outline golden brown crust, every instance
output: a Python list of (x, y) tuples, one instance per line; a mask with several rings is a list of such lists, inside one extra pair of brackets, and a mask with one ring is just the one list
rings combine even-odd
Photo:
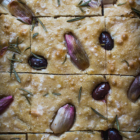
[(114, 48), (110, 51), (106, 51), (107, 57), (107, 73), (110, 74), (132, 75), (136, 75), (139, 74), (140, 70), (140, 63), (139, 59), (140, 53), (140, 46), (139, 48), (140, 41), (138, 37), (140, 34), (140, 20), (136, 18), (132, 18), (112, 17), (107, 17), (106, 20), (106, 29), (111, 35), (114, 40)]
[[(138, 128), (140, 124), (140, 115), (139, 117), (140, 109), (139, 111), (140, 105), (140, 100), (134, 103), (129, 100), (127, 96), (127, 93), (130, 86), (134, 79), (134, 77), (128, 76), (129, 77), (121, 76), (106, 76), (107, 80), (110, 84), (111, 88), (110, 92), (107, 98), (108, 99), (107, 103), (108, 109), (108, 123), (109, 127), (112, 127), (114, 123), (116, 115), (118, 116), (119, 123), (120, 127), (120, 130), (125, 131), (136, 131)], [(115, 126), (117, 129), (116, 125)]]
[[(32, 98), (31, 114), (31, 118), (32, 126), (31, 131), (36, 132), (52, 132), (51, 128), (50, 130), (50, 125), (55, 114), (60, 107), (68, 103), (72, 104), (75, 106), (76, 110), (76, 119), (74, 124), (71, 130), (106, 130), (107, 128), (107, 120), (103, 119), (96, 114), (91, 110), (91, 107), (94, 108), (103, 115), (105, 116), (107, 115), (106, 108), (106, 104), (103, 102), (94, 100), (91, 96), (93, 89), (100, 83), (105, 81), (104, 77), (102, 76), (83, 76), (85, 75), (79, 76), (78, 75), (72, 76), (59, 76), (49, 75), (51, 76), (43, 75), (37, 75), (37, 74), (32, 76), (32, 93), (34, 93), (33, 100)], [(80, 103), (79, 105), (78, 100), (79, 90), (81, 86), (82, 88), (82, 93)], [(62, 96), (57, 96), (52, 93), (60, 93), (61, 95)], [(44, 96), (47, 92), (49, 94), (48, 95), (44, 97)]]
[[(33, 33), (32, 31), (32, 35), (35, 33), (39, 33), (39, 34), (36, 38), (32, 39), (32, 46), (31, 51), (35, 54), (40, 55), (47, 59), (48, 60), (48, 64), (47, 69), (46, 69), (39, 71), (32, 70), (32, 72), (45, 73), (69, 74), (78, 74), (82, 73), (95, 74), (102, 74), (106, 73), (105, 64), (105, 50), (100, 46), (99, 39), (101, 32), (105, 30), (105, 21), (103, 17), (95, 17), (87, 18), (74, 22), (69, 23), (66, 21), (73, 18), (68, 18), (62, 17), (57, 19), (51, 18), (40, 18), (40, 19), (43, 23), (48, 31), (46, 33), (39, 23), (39, 26), (35, 27)], [(78, 38), (87, 54), (90, 62), (90, 66), (84, 71), (79, 70), (75, 65), (71, 62), (70, 57), (67, 53), (67, 49), (65, 44), (64, 35), (64, 34), (70, 32), (71, 32)], [(67, 56), (67, 61), (63, 64), (66, 54)]]

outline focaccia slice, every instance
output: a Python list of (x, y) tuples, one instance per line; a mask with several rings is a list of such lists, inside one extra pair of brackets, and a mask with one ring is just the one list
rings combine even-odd
[(102, 15), (101, 5), (97, 6), (93, 8), (88, 6), (82, 7), (80, 7), (84, 10), (82, 12), (78, 6), (78, 5), (80, 1), (81, 0), (76, 0), (72, 1), (68, 0), (60, 0), (60, 5), (58, 5), (58, 1), (56, 0), (47, 1), (41, 0), (39, 2), (36, 0), (22, 0), (33, 12), (35, 15), (36, 16), (70, 16), (93, 15)]
[[(30, 47), (30, 28), (31, 26), (25, 24), (19, 21), (14, 17), (9, 15), (1, 15), (0, 18), (0, 46), (1, 46), (0, 50), (3, 48), (7, 47), (13, 44), (17, 44), (17, 39), (18, 41), (18, 43), (19, 51), (16, 47), (16, 51), (18, 50), (18, 54), (17, 52), (16, 55), (15, 59), (21, 60), (22, 62), (23, 63), (15, 62), (15, 67), (16, 71), (21, 72), (30, 72), (31, 69), (30, 68), (28, 64), (28, 59), (30, 55), (30, 49), (23, 51), (27, 48)], [(12, 62), (7, 59), (12, 57), (14, 53), (15, 52), (6, 49), (4, 55), (0, 55), (0, 71), (5, 72), (9, 71), (10, 67), (10, 63)]]
[(54, 135), (50, 134), (28, 134), (28, 140), (79, 140), (77, 139), (84, 140), (91, 140), (95, 139), (98, 140), (102, 140), (101, 135), (101, 133), (99, 132), (95, 132), (91, 133), (93, 132), (87, 132), (77, 131), (75, 132), (67, 132), (59, 136)]
[(19, 74), (20, 80), (21, 78), (21, 83), (18, 83), (14, 75), (10, 78), (10, 75), (7, 73), (0, 73), (0, 94), (0, 98), (5, 97), (12, 95), (14, 99), (14, 100), (11, 104), (7, 109), (6, 111), (1, 114), (0, 115), (0, 132), (30, 132), (30, 111), (31, 107), (25, 96), (21, 95), (22, 93), (26, 94), (26, 92), (18, 89), (21, 88), (28, 90), (29, 92), (31, 88), (31, 75), (29, 74)]
[[(117, 3), (116, 1), (115, 3), (116, 0), (112, 0), (112, 2), (114, 1), (114, 4), (108, 4), (104, 5), (104, 14), (106, 17), (110, 16), (115, 17), (113, 16), (118, 16), (133, 17), (137, 17), (137, 15), (138, 17), (137, 12), (133, 12), (135, 11), (136, 8), (136, 10), (140, 11), (140, 4), (139, 0), (117, 0)], [(105, 3), (107, 0), (104, 0)], [(134, 9), (132, 9), (133, 7)]]
[[(63, 17), (55, 19), (53, 18), (40, 18), (40, 19), (47, 30), (47, 32), (46, 33), (44, 29), (40, 24), (34, 28), (33, 32), (32, 33), (32, 38), (34, 34), (38, 33), (38, 35), (32, 39), (31, 51), (35, 54), (44, 57), (48, 62), (47, 68), (40, 70), (36, 70), (32, 69), (32, 72), (43, 73), (64, 74), (79, 74), (83, 73), (94, 74), (102, 74), (106, 73), (105, 60), (105, 51), (101, 46), (99, 42), (99, 37), (102, 31), (105, 31), (105, 21), (104, 17), (93, 17), (89, 18), (89, 17), (73, 22), (67, 22), (68, 20), (73, 19), (73, 17), (69, 18)], [(70, 58), (70, 55), (68, 55), (66, 46), (64, 36), (67, 33), (71, 33), (76, 36), (76, 37), (80, 42), (88, 57), (89, 61), (89, 67), (83, 71), (77, 68), (73, 63)], [(65, 57), (67, 57), (66, 61), (65, 62)]]
[(24, 134), (0, 134), (0, 140), (26, 140), (26, 135)]
[(140, 40), (138, 36), (140, 36), (140, 20), (135, 18), (130, 19), (132, 18), (113, 17), (107, 17), (106, 20), (106, 29), (111, 35), (114, 40), (114, 47), (112, 50), (106, 51), (107, 57), (107, 73), (110, 74), (132, 75), (137, 75), (140, 71)]
[(140, 101), (139, 99), (135, 102), (134, 103), (128, 99), (127, 94), (128, 91), (134, 79), (134, 77), (130, 76), (124, 77), (126, 76), (106, 76), (108, 82), (109, 82), (111, 89), (109, 94), (107, 98), (107, 105), (108, 119), (108, 123), (109, 127), (113, 127), (114, 126), (117, 128), (116, 124), (115, 126), (114, 124), (116, 115), (118, 116), (119, 126), (120, 126), (120, 130), (125, 131), (135, 131), (139, 128), (140, 124), (140, 115), (139, 117), (140, 111)]
[[(102, 101), (98, 101), (93, 99), (92, 96), (92, 92), (96, 86), (102, 82), (106, 81), (105, 80), (103, 76), (93, 76), (79, 75), (69, 76), (65, 75), (61, 76), (55, 75), (44, 75), (36, 74), (32, 76), (32, 92), (34, 95), (32, 99), (31, 112), (31, 124), (32, 122), (31, 131), (34, 132), (46, 132), (53, 133), (53, 132), (50, 127), (51, 124), (53, 119), (59, 108), (67, 104), (71, 104), (75, 106), (76, 110), (76, 113), (75, 122), (70, 130), (74, 131), (75, 130), (105, 130), (108, 128), (107, 125), (107, 120), (104, 119), (92, 111), (91, 107), (102, 114), (105, 117), (107, 117), (106, 107), (106, 103)], [(81, 97), (79, 103), (79, 92), (81, 86), (82, 88)]]

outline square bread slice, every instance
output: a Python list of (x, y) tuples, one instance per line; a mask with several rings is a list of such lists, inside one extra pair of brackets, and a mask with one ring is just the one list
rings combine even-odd
[[(24, 52), (25, 49), (29, 47), (30, 47), (30, 30), (31, 26), (25, 24), (19, 21), (14, 17), (9, 15), (1, 15), (0, 18), (0, 50), (3, 48), (10, 46), (10, 44), (14, 44), (17, 45), (17, 41), (18, 43), (19, 51), (17, 47), (16, 47), (16, 51), (20, 52), (18, 53), (16, 53), (15, 59), (21, 60), (22, 62), (23, 63), (19, 63), (15, 62), (15, 67), (16, 71), (23, 72), (30, 72), (31, 70), (30, 66), (28, 64), (28, 59), (30, 55), (30, 49), (29, 49)], [(10, 64), (12, 62), (7, 59), (12, 57), (14, 53), (13, 51), (7, 50), (5, 54), (2, 56), (0, 56), (0, 71), (5, 72), (9, 71), (10, 67)]]
[(107, 17), (106, 20), (106, 29), (111, 35), (114, 40), (114, 47), (112, 50), (106, 51), (107, 57), (107, 73), (110, 74), (132, 75), (137, 75), (140, 71), (140, 38), (139, 40), (140, 32), (140, 19), (136, 18), (115, 17)]
[(26, 98), (22, 95), (20, 94), (26, 94), (26, 92), (18, 89), (21, 88), (28, 90), (29, 91), (30, 91), (31, 85), (31, 75), (29, 74), (19, 74), (20, 80), (21, 78), (21, 83), (19, 84), (16, 79), (14, 75), (10, 78), (10, 75), (6, 73), (0, 73), (0, 94), (0, 98), (6, 97), (10, 95), (12, 95), (14, 99), (14, 100), (11, 104), (7, 109), (7, 110), (0, 115), (0, 132), (30, 132), (30, 111), (31, 107)]
[[(137, 17), (137, 15), (132, 8), (133, 8), (140, 11), (140, 4), (139, 0), (117, 0), (117, 2), (113, 4), (104, 5), (104, 16), (108, 17), (109, 16), (113, 16), (111, 17), (117, 16), (122, 17), (120, 16), (131, 17)], [(108, 0), (103, 0), (104, 2)], [(116, 0), (111, 0), (114, 1)]]
[[(134, 77), (130, 76), (106, 76), (108, 82), (109, 82), (111, 89), (109, 94), (107, 98), (107, 103), (108, 121), (108, 125), (109, 127), (113, 127), (116, 115), (118, 116), (118, 119), (121, 132), (122, 131), (135, 131), (139, 128), (140, 124), (140, 100), (134, 103), (129, 100), (127, 96), (127, 92), (128, 92), (130, 86), (134, 79)], [(117, 128), (116, 124), (115, 127)]]
[(59, 136), (54, 135), (50, 134), (28, 134), (28, 140), (94, 140), (92, 139), (98, 140), (102, 140), (101, 135), (101, 133), (99, 132), (92, 132), (94, 133), (90, 132), (77, 131), (75, 132), (67, 132)]
[[(59, 17), (61, 18), (40, 18), (40, 19), (48, 31), (46, 33), (44, 29), (41, 25), (35, 27), (32, 33), (32, 37), (35, 33), (38, 33), (38, 36), (32, 38), (31, 51), (35, 54), (41, 56), (42, 56), (48, 61), (48, 65), (46, 69), (38, 70), (36, 70), (32, 69), (32, 72), (43, 73), (64, 74), (80, 74), (84, 73), (93, 74), (104, 74), (106, 73), (105, 60), (105, 51), (101, 46), (99, 42), (99, 37), (102, 31), (105, 31), (105, 21), (104, 17), (94, 17), (82, 19), (78, 21), (72, 22), (67, 22), (68, 20), (73, 19), (73, 17), (69, 18), (63, 17)], [(64, 35), (67, 33), (72, 33), (79, 40), (89, 59), (89, 67), (83, 71), (79, 69), (74, 65), (70, 59), (70, 57), (67, 52), (67, 48), (65, 42)], [(65, 57), (67, 57), (67, 59), (65, 62)]]
[[(51, 133), (53, 132), (50, 127), (51, 124), (55, 115), (59, 109), (61, 107), (67, 104), (71, 104), (75, 106), (76, 112), (75, 122), (70, 130), (70, 131), (85, 130), (105, 130), (108, 128), (107, 125), (107, 120), (104, 119), (95, 113), (94, 112), (91, 108), (92, 107), (93, 108), (105, 117), (107, 117), (106, 107), (106, 103), (102, 101), (94, 100), (92, 97), (92, 92), (96, 86), (102, 82), (106, 81), (105, 80), (103, 76), (97, 76), (75, 75), (62, 75), (44, 75), (36, 74), (32, 76), (32, 92), (34, 95), (32, 99), (31, 110), (31, 132), (47, 132)], [(82, 88), (81, 97), (79, 102), (79, 92), (81, 86)]]
[(26, 135), (24, 134), (0, 134), (0, 140), (26, 140)]
[(58, 0), (50, 0), (52, 1), (48, 0), (47, 1), (41, 0), (40, 1), (34, 0), (22, 0), (32, 11), (35, 15), (36, 16), (72, 16), (91, 15), (89, 16), (97, 15), (95, 16), (100, 15), (102, 15), (102, 12), (101, 5), (98, 7), (93, 8), (88, 6), (84, 7), (83, 6), (81, 11), (78, 5), (80, 1), (81, 0), (60, 0), (60, 5), (58, 5)]

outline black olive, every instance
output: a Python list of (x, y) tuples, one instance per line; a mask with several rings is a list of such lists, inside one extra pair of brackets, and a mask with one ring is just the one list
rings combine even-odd
[(102, 83), (97, 86), (93, 91), (92, 93), (92, 97), (96, 100), (103, 100), (108, 93), (110, 89), (110, 87), (109, 83), (105, 82), (107, 83)]
[(139, 99), (140, 95), (140, 76), (137, 76), (131, 85), (128, 92), (128, 97), (130, 101), (135, 102)]
[(114, 41), (111, 36), (110, 33), (109, 33), (105, 31), (101, 33), (99, 39), (99, 41), (102, 47), (107, 50), (112, 50), (114, 46)]
[(111, 128), (113, 129), (109, 129), (108, 132), (108, 136), (109, 140), (122, 140), (122, 137), (117, 129)]
[(30, 56), (29, 61), (28, 59), (29, 64), (32, 68), (37, 70), (46, 69), (47, 65), (48, 64), (46, 59), (44, 57), (40, 56), (38, 57), (40, 58), (38, 58), (34, 56)]
[(101, 131), (101, 136), (103, 140), (122, 140), (123, 139), (118, 130), (114, 128), (111, 128), (105, 131)]

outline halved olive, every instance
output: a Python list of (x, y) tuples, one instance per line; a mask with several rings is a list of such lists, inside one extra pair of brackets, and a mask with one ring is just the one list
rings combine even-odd
[(48, 64), (46, 59), (44, 57), (40, 56), (38, 57), (40, 58), (34, 57), (36, 56), (31, 56), (28, 61), (30, 66), (34, 69), (38, 70), (45, 69), (46, 69), (47, 65)]
[(99, 39), (99, 41), (102, 47), (107, 50), (112, 50), (114, 46), (114, 41), (111, 36), (109, 32), (104, 31), (104, 32), (101, 33)]
[(140, 76), (137, 76), (131, 85), (128, 91), (128, 94), (127, 95), (129, 100), (132, 100), (130, 101), (135, 102), (139, 99), (140, 95)]

